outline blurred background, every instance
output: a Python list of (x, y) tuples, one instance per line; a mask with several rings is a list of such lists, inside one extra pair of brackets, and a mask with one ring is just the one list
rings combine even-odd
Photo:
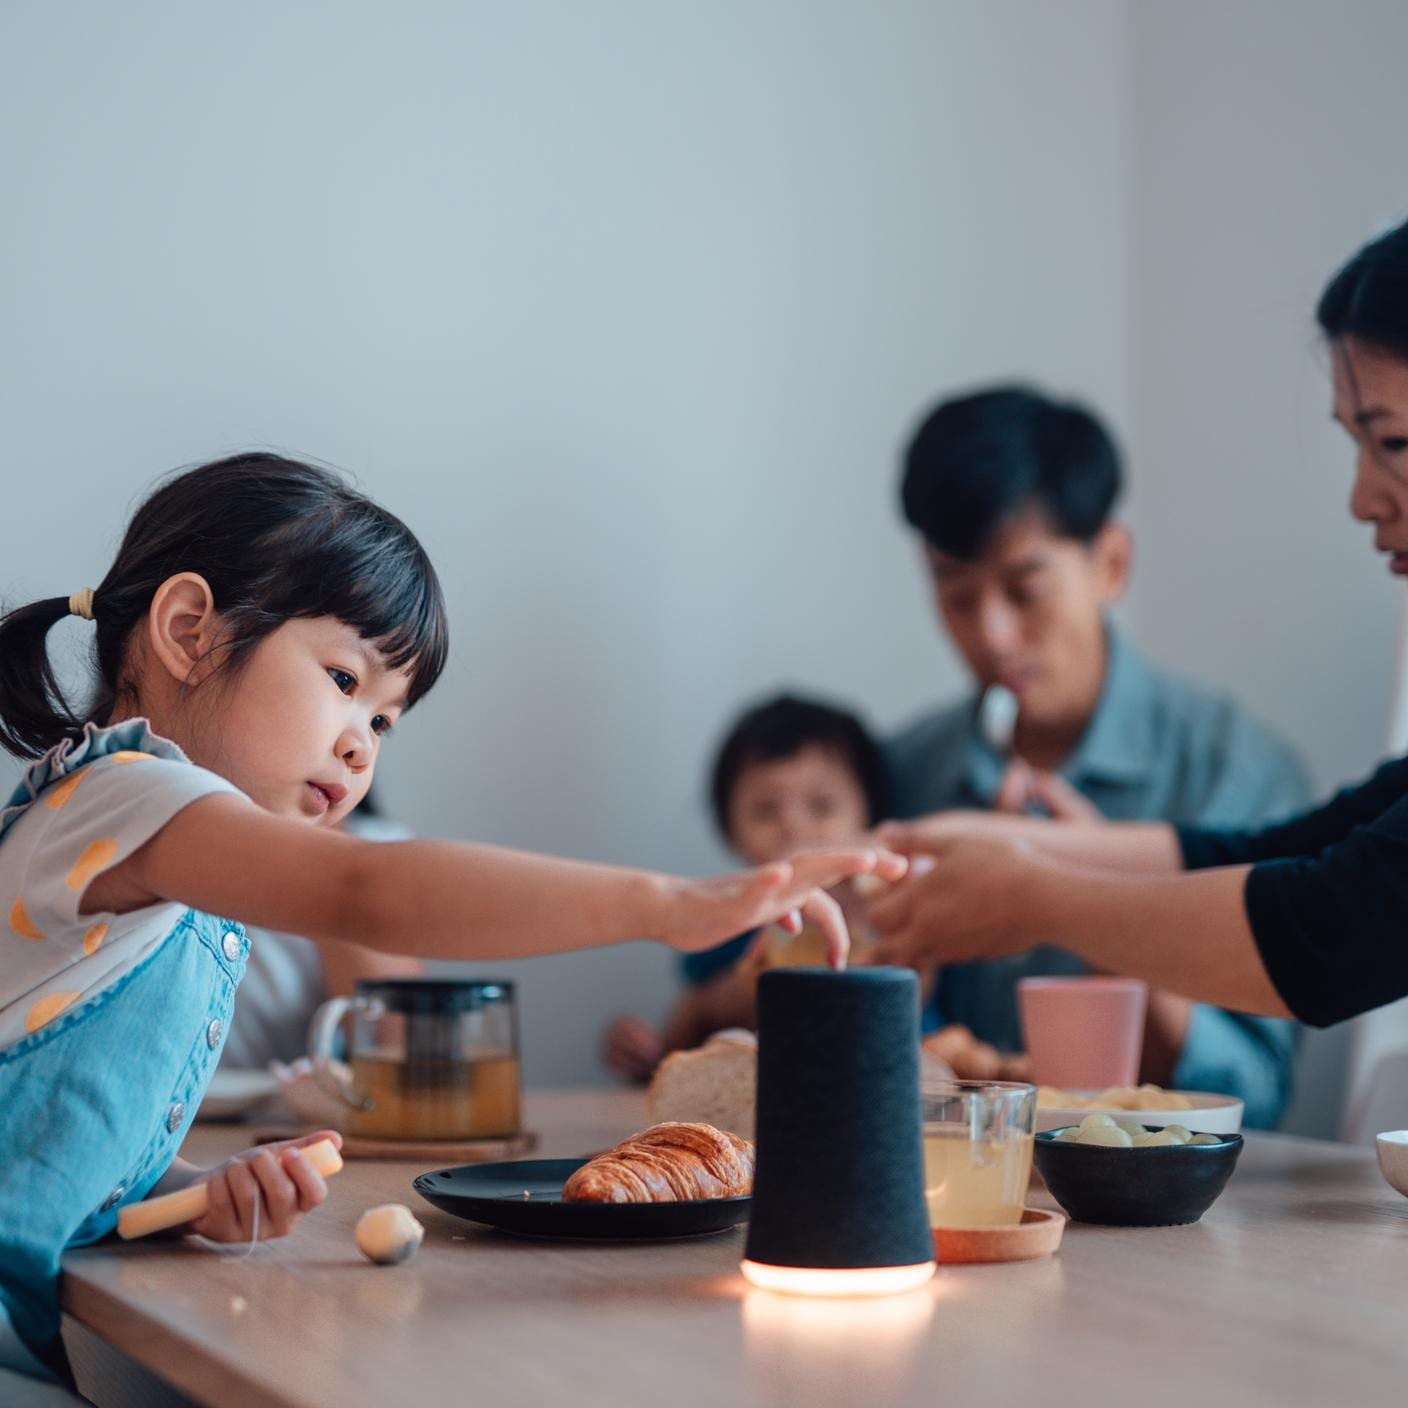
[[(963, 0), (463, 3), (20, 4), (0, 10), (0, 412), (7, 438), (0, 474), (0, 594), (10, 603), (96, 584), (136, 501), (160, 472), (245, 447), (271, 447), (340, 465), (416, 529), (440, 570), (451, 604), (455, 654), (441, 686), (396, 730), (378, 774), (386, 809), (418, 831), (692, 872), (725, 863), (704, 815), (704, 764), (741, 703), (788, 684), (855, 701), (883, 731), (964, 690), (896, 504), (899, 449), (922, 410), (941, 395), (996, 379), (1022, 378), (1088, 400), (1111, 420), (1126, 452), (1139, 561), (1125, 618), (1153, 661), (1231, 691), (1304, 749), (1321, 789), (1366, 772), (1386, 744), (1400, 597), (1345, 512), (1352, 452), (1329, 421), (1326, 367), (1310, 315), (1320, 287), (1342, 258), (1408, 207), (1396, 151), (1408, 11), (1394, 0), (1149, 0)], [(482, 971), (520, 979), (530, 1083), (601, 1081), (595, 1038), (612, 1011), (662, 1012), (675, 983), (668, 952), (634, 946)], [(1313, 1128), (1327, 1089), (1311, 1082), (1292, 1127)]]

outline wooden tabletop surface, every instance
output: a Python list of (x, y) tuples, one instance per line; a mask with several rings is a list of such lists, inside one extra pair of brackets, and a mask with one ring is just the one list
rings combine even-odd
[[(1056, 1258), (1029, 1264), (943, 1267), (928, 1289), (885, 1301), (803, 1301), (747, 1288), (738, 1273), (743, 1230), (678, 1243), (597, 1245), (521, 1241), (458, 1221), (422, 1203), (409, 1184), (419, 1165), (353, 1162), (332, 1182), (329, 1202), (288, 1237), (235, 1260), (186, 1243), (101, 1244), (65, 1258), (64, 1304), (68, 1315), (199, 1402), (253, 1408), (575, 1405), (586, 1408), (929, 1404), (1233, 1403), (1252, 1405), (1401, 1403), (1408, 1377), (1408, 1202), (1381, 1180), (1370, 1150), (1253, 1133), (1229, 1188), (1200, 1224), (1174, 1229), (1114, 1229), (1071, 1224)], [(548, 1156), (586, 1153), (606, 1146), (644, 1124), (642, 1099), (631, 1091), (529, 1094), (526, 1113)], [(372, 1267), (355, 1251), (351, 1229), (363, 1209), (388, 1200), (409, 1203), (428, 1229), (420, 1254), (402, 1267)], [(205, 1164), (248, 1145), (248, 1128), (197, 1126), (184, 1153)]]

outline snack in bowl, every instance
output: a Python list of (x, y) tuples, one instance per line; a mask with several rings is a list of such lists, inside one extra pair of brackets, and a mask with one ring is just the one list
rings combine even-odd
[(1161, 1126), (1174, 1122), (1192, 1133), (1234, 1134), (1240, 1131), (1244, 1107), (1241, 1100), (1231, 1096), (1190, 1091), (1166, 1090), (1156, 1085), (1114, 1087), (1099, 1091), (1039, 1087), (1036, 1127), (1038, 1133), (1080, 1124), (1088, 1114), (1107, 1114), (1119, 1123), (1138, 1127)]
[(1195, 1136), (1181, 1126), (1148, 1127), (1117, 1121), (1106, 1115), (1090, 1115), (1079, 1128), (1068, 1128), (1037, 1134), (1033, 1159), (1051, 1195), (1075, 1221), (1120, 1226), (1167, 1226), (1198, 1221), (1224, 1189), (1244, 1145), (1240, 1134)]
[(1220, 1136), (1204, 1133), (1195, 1134), (1181, 1125), (1172, 1125), (1155, 1129), (1125, 1121), (1118, 1121), (1108, 1114), (1099, 1113), (1087, 1116), (1080, 1125), (1066, 1128), (1056, 1133), (1056, 1141), (1111, 1147), (1164, 1147), (1182, 1144), (1198, 1146), (1220, 1143)]
[(754, 1167), (754, 1146), (748, 1141), (707, 1124), (675, 1121), (654, 1125), (586, 1163), (567, 1179), (562, 1191), (562, 1202), (631, 1203), (681, 1202), (745, 1197), (751, 1195)]
[(1192, 1108), (1192, 1102), (1182, 1092), (1170, 1092), (1155, 1084), (1145, 1084), (1137, 1087), (1129, 1086), (1110, 1087), (1092, 1096), (1086, 1096), (1054, 1087), (1043, 1086), (1038, 1088), (1038, 1108), (1147, 1110), (1168, 1111), (1185, 1111)]

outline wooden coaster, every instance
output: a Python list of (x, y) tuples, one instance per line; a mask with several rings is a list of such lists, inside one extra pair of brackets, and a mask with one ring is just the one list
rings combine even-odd
[(934, 1229), (933, 1238), (939, 1265), (1019, 1261), (1037, 1259), (1054, 1254), (1059, 1247), (1067, 1220), (1062, 1213), (1026, 1207), (1020, 1224), (967, 1228)]
[[(525, 1131), (507, 1138), (463, 1141), (393, 1140), (361, 1138), (344, 1134), (341, 1152), (345, 1159), (394, 1160), (448, 1165), (490, 1162), (521, 1157), (535, 1150), (540, 1142), (537, 1132)], [(288, 1139), (291, 1135), (286, 1131), (271, 1135), (272, 1140)], [(271, 1142), (262, 1138), (255, 1142)]]

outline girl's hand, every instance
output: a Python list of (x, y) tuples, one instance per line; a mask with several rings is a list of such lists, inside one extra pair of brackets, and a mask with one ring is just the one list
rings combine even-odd
[(189, 1227), (191, 1231), (214, 1242), (251, 1242), (257, 1229), (259, 1241), (285, 1236), (305, 1214), (321, 1204), (327, 1196), (326, 1182), (299, 1151), (302, 1147), (328, 1138), (341, 1148), (341, 1136), (335, 1131), (325, 1130), (307, 1136), (252, 1148), (190, 1180), (209, 1185), (209, 1211)]
[(775, 923), (791, 934), (799, 933), (805, 920), (813, 923), (826, 935), (829, 965), (835, 968), (844, 967), (849, 948), (849, 938), (841, 909), (824, 890), (849, 877), (871, 873), (891, 882), (904, 876), (909, 865), (903, 857), (877, 848), (802, 853), (789, 860), (734, 875), (695, 879), (665, 878), (653, 935), (683, 951), (705, 950), (748, 930)]
[[(928, 962), (976, 961), (1016, 953), (1033, 940), (1040, 915), (1029, 914), (1027, 895), (1032, 878), (1049, 867), (1033, 846), (1020, 840), (967, 838), (928, 842), (906, 881), (872, 903), (869, 921), (879, 937), (874, 961), (921, 968)], [(919, 838), (909, 837), (910, 845), (918, 850)]]

